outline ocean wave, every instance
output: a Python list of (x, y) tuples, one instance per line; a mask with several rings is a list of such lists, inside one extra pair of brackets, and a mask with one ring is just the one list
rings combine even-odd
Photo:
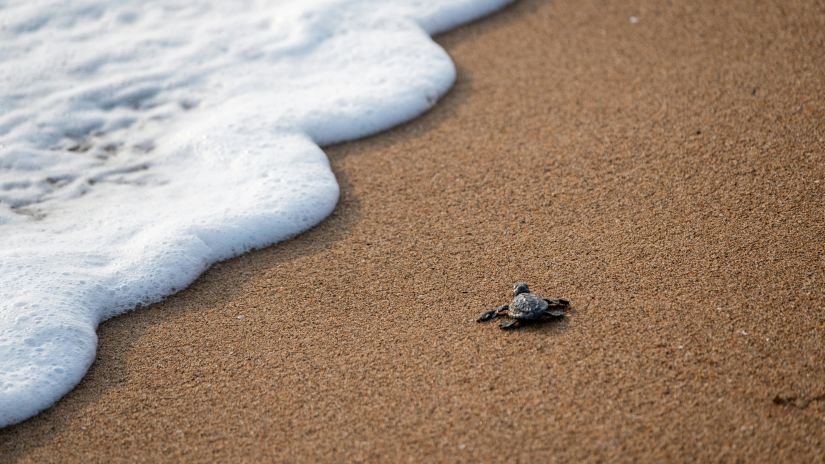
[(339, 188), (320, 145), (361, 137), (390, 127), (426, 111), (452, 84), (456, 70), (447, 55), (429, 36), (500, 8), (507, 0), (410, 0), (386, 2), (372, 0), (203, 1), (5, 1), (0, 16), (0, 221), (0, 427), (23, 420), (54, 403), (78, 383), (95, 357), (97, 325), (107, 318), (158, 300), (183, 288), (215, 262), (289, 238), (317, 224), (333, 211)]

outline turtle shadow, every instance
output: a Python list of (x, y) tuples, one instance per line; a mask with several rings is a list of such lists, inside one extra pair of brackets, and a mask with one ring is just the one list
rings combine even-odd
[(552, 320), (540, 322), (521, 325), (520, 327), (508, 330), (502, 330), (502, 332), (514, 334), (522, 333), (527, 334), (538, 334), (554, 336), (561, 336), (569, 330), (570, 324), (570, 316), (566, 316), (556, 320)]
[(570, 315), (556, 319), (536, 322), (524, 323), (515, 328), (507, 329), (500, 329), (498, 325), (513, 319), (504, 318), (477, 324), (492, 326), (498, 331), (508, 335), (529, 334), (538, 334), (554, 336), (561, 336), (569, 330), (571, 322)]

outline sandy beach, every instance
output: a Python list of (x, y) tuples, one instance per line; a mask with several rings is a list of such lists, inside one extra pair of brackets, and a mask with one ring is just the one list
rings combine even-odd
[[(455, 60), (459, 77), (452, 91), (424, 117), (367, 139), (326, 148), (341, 188), (341, 201), (330, 219), (295, 239), (218, 264), (187, 289), (163, 302), (102, 323), (97, 361), (81, 384), (52, 408), (26, 422), (0, 430), (0, 462), (493, 462), (662, 461), (821, 462), (825, 449), (825, 4), (816, 1), (628, 2), (521, 0), (499, 13), (435, 38)], [(516, 280), (525, 280), (541, 296), (569, 298), (576, 310), (561, 321), (505, 332), (474, 320), (484, 310), (506, 302)]]

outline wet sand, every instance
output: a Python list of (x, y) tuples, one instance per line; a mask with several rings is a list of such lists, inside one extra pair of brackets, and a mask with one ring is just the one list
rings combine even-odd
[[(327, 149), (342, 189), (342, 201), (328, 221), (296, 239), (219, 264), (188, 289), (162, 303), (103, 323), (97, 361), (78, 388), (38, 417), (0, 432), (0, 462), (197, 461), (201, 462), (676, 461), (815, 462), (825, 453), (825, 3), (812, 1), (621, 2), (523, 0), (498, 14), (438, 37), (460, 68), (456, 87), (430, 113), (393, 131)], [(505, 332), (474, 320), (482, 310), (505, 302), (515, 280), (527, 280), (540, 295), (569, 298), (577, 310), (562, 322)]]

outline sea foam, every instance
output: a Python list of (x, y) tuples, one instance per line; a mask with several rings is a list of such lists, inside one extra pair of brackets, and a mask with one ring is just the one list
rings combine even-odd
[(188, 285), (212, 263), (286, 239), (318, 223), (334, 209), (339, 189), (320, 145), (364, 136), (403, 122), (427, 110), (452, 84), (456, 70), (446, 54), (429, 36), (500, 8), (507, 0), (348, 0), (239, 1), (11, 0), (0, 6), (0, 383), (0, 426), (18, 422), (48, 407), (77, 384), (95, 358), (96, 327), (102, 320), (160, 299)]

